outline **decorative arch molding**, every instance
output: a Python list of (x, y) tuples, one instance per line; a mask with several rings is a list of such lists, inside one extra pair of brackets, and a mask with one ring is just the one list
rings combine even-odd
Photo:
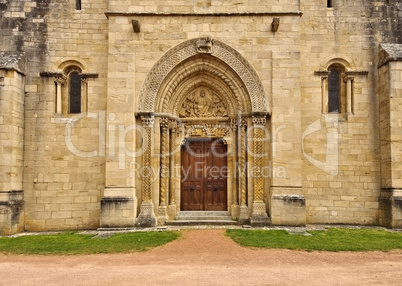
[(206, 54), (223, 62), (234, 72), (243, 84), (251, 103), (251, 112), (264, 113), (268, 113), (268, 108), (265, 93), (261, 82), (256, 72), (243, 56), (235, 50), (227, 45), (217, 40), (213, 40), (213, 45), (211, 38), (199, 38), (190, 40), (180, 44), (168, 51), (152, 68), (148, 74), (146, 79), (141, 89), (140, 94), (139, 112), (144, 113), (154, 112), (156, 107), (156, 99), (165, 80), (168, 76), (176, 67), (192, 57), (201, 54)]
[(338, 65), (342, 65), (345, 69), (347, 71), (356, 69), (356, 67), (352, 59), (349, 57), (345, 55), (341, 55), (343, 56), (336, 56), (328, 57), (322, 61), (326, 63), (320, 67), (320, 70), (326, 70), (331, 66), (336, 64)]
[(209, 59), (202, 56), (197, 56), (196, 58), (192, 57), (173, 70), (165, 79), (159, 90), (155, 106), (155, 112), (176, 113), (178, 104), (187, 96), (190, 91), (198, 86), (203, 86), (210, 89), (223, 96), (229, 109), (229, 113), (235, 118), (238, 111), (246, 113), (251, 113), (251, 103), (246, 89), (240, 78), (225, 64), (218, 60), (212, 58)]
[(61, 72), (68, 73), (72, 66), (73, 67), (74, 67), (82, 73), (84, 73), (88, 72), (88, 68), (85, 62), (82, 60), (78, 58), (63, 58), (57, 63), (57, 67)]

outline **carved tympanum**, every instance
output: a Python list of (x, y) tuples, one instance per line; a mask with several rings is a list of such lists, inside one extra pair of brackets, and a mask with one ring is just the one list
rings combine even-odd
[(213, 117), (228, 117), (227, 109), (222, 101), (216, 94), (212, 93), (205, 89), (200, 89), (188, 95), (184, 100), (181, 105), (179, 109), (179, 116), (183, 118), (190, 118)]

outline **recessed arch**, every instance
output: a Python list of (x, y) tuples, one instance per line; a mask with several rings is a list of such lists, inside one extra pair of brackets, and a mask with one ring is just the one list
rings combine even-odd
[[(166, 87), (165, 82), (173, 82), (167, 78), (176, 78), (176, 81), (180, 81), (184, 76), (188, 72), (184, 69), (176, 68), (188, 62), (190, 66), (192, 61), (186, 61), (192, 58), (201, 58), (205, 60), (202, 66), (206, 70), (212, 73), (216, 72), (216, 62), (221, 68), (220, 79), (227, 82), (229, 86), (234, 85), (238, 85), (235, 96), (240, 96), (247, 97), (250, 104), (250, 112), (268, 113), (269, 111), (266, 101), (266, 96), (261, 82), (257, 74), (250, 64), (236, 50), (215, 39), (210, 50), (201, 52), (197, 47), (197, 42), (204, 40), (201, 38), (187, 41), (175, 47), (166, 53), (152, 68), (143, 84), (140, 94), (139, 112), (155, 112), (157, 105), (157, 100), (158, 94), (162, 94), (166, 92), (173, 94), (173, 86)], [(224, 77), (224, 73), (231, 74), (230, 79)], [(175, 77), (171, 77), (177, 72), (180, 72)], [(243, 101), (244, 97), (237, 100)], [(160, 91), (164, 88), (164, 92)]]
[(64, 58), (58, 62), (57, 66), (59, 70), (66, 74), (70, 72), (72, 68), (82, 73), (84, 73), (88, 71), (88, 68), (85, 62), (82, 60), (78, 58)]
[(233, 95), (230, 94), (231, 90), (218, 81), (212, 79), (207, 75), (199, 75), (190, 78), (182, 83), (176, 90), (176, 92), (170, 97), (175, 100), (169, 101), (167, 112), (177, 114), (182, 102), (186, 98), (188, 94), (192, 93), (195, 89), (203, 88), (208, 89), (218, 96), (228, 110), (228, 114), (234, 117), (238, 108), (238, 104), (234, 100)]
[(351, 58), (346, 56), (334, 56), (336, 57), (332, 57), (325, 59), (325, 63), (322, 67), (322, 69), (326, 70), (331, 66), (335, 65), (342, 66), (344, 67), (345, 71), (353, 70), (356, 69), (355, 65)]
[(252, 105), (246, 88), (239, 77), (225, 64), (221, 61), (203, 56), (196, 56), (189, 59), (178, 66), (170, 73), (166, 77), (160, 88), (155, 105), (155, 112), (175, 113), (178, 105), (189, 92), (196, 87), (202, 85), (216, 91), (217, 94), (221, 94), (229, 110), (229, 114), (234, 118), (237, 112), (248, 113), (252, 112)]

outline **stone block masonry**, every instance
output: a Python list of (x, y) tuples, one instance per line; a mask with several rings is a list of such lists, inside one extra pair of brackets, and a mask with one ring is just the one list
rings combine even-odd
[[(401, 60), (402, 28), (400, 24), (402, 1), (334, 1), (331, 8), (323, 1), (274, 0), (270, 1), (199, 0), (149, 1), (98, 0), (82, 1), (78, 8), (75, 1), (0, 0), (0, 214), (0, 234), (9, 234), (25, 230), (30, 231), (89, 229), (104, 227), (126, 227), (162, 224), (174, 218), (185, 206), (181, 149), (187, 140), (220, 139), (227, 147), (227, 179), (222, 186), (216, 186), (206, 179), (200, 185), (210, 188), (204, 195), (212, 209), (220, 202), (233, 220), (244, 223), (284, 225), (325, 224), (359, 224), (401, 227), (400, 191), (402, 187), (401, 134)], [(225, 186), (224, 198), (207, 193)], [(201, 102), (199, 90), (204, 90), (212, 103)], [(188, 179), (189, 189), (197, 190)], [(167, 168), (168, 176), (161, 175)]]

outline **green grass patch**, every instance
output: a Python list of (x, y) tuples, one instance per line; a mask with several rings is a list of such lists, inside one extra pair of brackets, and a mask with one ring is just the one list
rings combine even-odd
[(334, 252), (343, 251), (381, 251), (385, 252), (394, 249), (402, 249), (402, 233), (392, 232), (381, 229), (357, 229), (336, 228), (320, 231), (309, 231), (311, 236), (289, 234), (286, 230), (254, 230), (228, 229), (225, 234), (242, 246), (252, 247), (286, 249), (312, 251), (330, 251)]
[(94, 238), (95, 235), (81, 234), (73, 232), (68, 232), (52, 235), (34, 235), (14, 237), (0, 237), (0, 252), (14, 254), (30, 254), (53, 255), (67, 255), (86, 254), (109, 253), (120, 253), (142, 251), (165, 244), (174, 240), (180, 236), (180, 232), (165, 231), (163, 232), (141, 232), (119, 233), (107, 238)]

